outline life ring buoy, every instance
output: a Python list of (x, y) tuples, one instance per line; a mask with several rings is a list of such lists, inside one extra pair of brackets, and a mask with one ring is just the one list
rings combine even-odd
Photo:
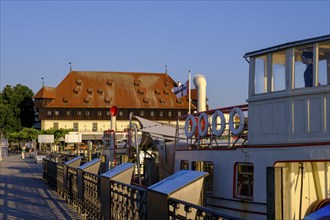
[[(241, 109), (237, 107), (235, 107), (230, 111), (229, 122), (230, 129), (233, 135), (238, 135), (243, 131), (244, 127), (244, 115)], [(234, 117), (237, 113), (240, 119), (240, 120), (238, 128), (235, 128), (234, 125)]]
[[(213, 134), (217, 137), (220, 137), (223, 133), (225, 129), (226, 125), (226, 122), (223, 112), (219, 110), (217, 110), (213, 113), (212, 118), (212, 130)], [(221, 128), (218, 131), (217, 126), (217, 118), (220, 117)]]
[(200, 137), (205, 137), (207, 135), (208, 129), (208, 115), (205, 113), (201, 113), (199, 117), (198, 118), (198, 133)]
[[(185, 134), (187, 138), (191, 138), (194, 134), (196, 129), (196, 120), (194, 116), (193, 115), (189, 115), (186, 119), (185, 124), (185, 128), (184, 126), (185, 132)], [(190, 132), (189, 129), (190, 125), (191, 127)]]

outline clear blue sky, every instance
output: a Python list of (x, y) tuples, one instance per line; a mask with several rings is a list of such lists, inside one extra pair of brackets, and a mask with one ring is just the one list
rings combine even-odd
[(176, 1), (28, 1), (1, 1), (1, 91), (4, 86), (20, 84), (26, 85), (36, 93), (42, 87), (42, 76), (46, 86), (56, 87), (69, 72), (69, 62), (72, 62), (73, 70), (85, 71), (164, 72), (167, 64), (169, 75), (176, 81), (186, 82), (189, 69), (193, 74), (200, 73), (206, 76), (207, 83), (207, 95), (210, 107), (215, 108), (246, 103), (247, 98), (248, 64), (242, 57), (245, 53), (287, 42), (329, 34), (330, 30), (330, 0), (314, 1)]

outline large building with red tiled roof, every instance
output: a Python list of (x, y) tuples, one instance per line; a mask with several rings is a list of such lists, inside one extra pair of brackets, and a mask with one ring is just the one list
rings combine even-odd
[(176, 117), (182, 114), (187, 114), (189, 107), (188, 97), (177, 98), (171, 89), (178, 85), (167, 73), (116, 72), (100, 72), (78, 71), (71, 71), (56, 88), (43, 86), (34, 96), (36, 109), (37, 109), (41, 123), (41, 129), (58, 128), (72, 129), (79, 132), (102, 132), (110, 128), (110, 114), (109, 110), (111, 106), (117, 106), (119, 109), (116, 122), (116, 130), (123, 130), (127, 127), (130, 113), (152, 120), (167, 122), (175, 122)]

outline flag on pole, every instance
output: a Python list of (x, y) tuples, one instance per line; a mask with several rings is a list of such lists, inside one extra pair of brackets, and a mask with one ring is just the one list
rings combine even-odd
[(172, 91), (176, 96), (178, 98), (182, 98), (180, 97), (186, 96), (188, 95), (189, 87), (189, 81), (188, 79), (185, 83), (177, 87), (173, 87), (172, 90)]

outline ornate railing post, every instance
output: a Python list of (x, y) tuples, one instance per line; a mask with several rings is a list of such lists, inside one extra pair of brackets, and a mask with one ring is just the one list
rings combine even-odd
[[(190, 203), (198, 205), (202, 197), (200, 196), (202, 191), (203, 187), (204, 178), (209, 174), (205, 172), (192, 171), (188, 170), (182, 170), (147, 188), (147, 219), (168, 220), (170, 216), (174, 216), (169, 214), (175, 212), (175, 216), (184, 216), (187, 212), (184, 208), (184, 206), (177, 206), (175, 203), (172, 211), (169, 209), (174, 205), (169, 203), (169, 199), (173, 198), (190, 202)], [(188, 210), (190, 214), (188, 219), (195, 219), (196, 211), (192, 213)]]
[(102, 174), (101, 175), (101, 214), (103, 218), (107, 219), (111, 219), (112, 211), (113, 213), (114, 209), (110, 210), (111, 204), (111, 198), (116, 197), (117, 199), (118, 194), (114, 195), (111, 191), (111, 181), (113, 180), (118, 181), (125, 184), (130, 184), (134, 168), (134, 164), (132, 163), (124, 163)]

